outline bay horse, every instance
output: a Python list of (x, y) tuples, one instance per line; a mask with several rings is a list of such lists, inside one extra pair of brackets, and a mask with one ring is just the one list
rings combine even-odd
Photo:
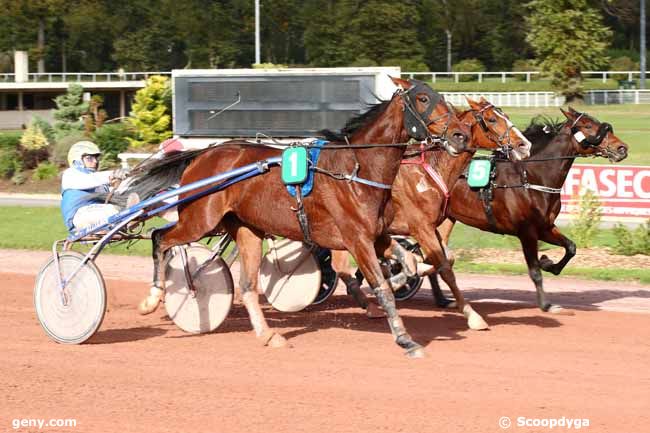
[[(404, 349), (408, 357), (423, 357), (424, 350), (407, 332), (397, 312), (390, 284), (384, 277), (376, 257), (394, 257), (415, 273), (415, 258), (387, 235), (386, 230), (392, 219), (389, 203), (390, 190), (409, 139), (423, 140), (430, 144), (440, 136), (442, 145), (452, 154), (463, 152), (470, 131), (466, 124), (460, 122), (441, 96), (421, 81), (392, 78), (398, 89), (389, 100), (375, 105), (366, 112), (350, 120), (344, 129), (356, 145), (343, 142), (325, 145), (318, 160), (313, 190), (309, 196), (303, 198), (304, 209), (309, 221), (311, 238), (315, 244), (332, 249), (346, 249), (355, 257), (387, 314), (389, 327), (397, 344)], [(266, 174), (236, 183), (226, 189), (179, 206), (179, 219), (175, 225), (153, 232), (154, 289), (164, 285), (164, 267), (160, 265), (172, 247), (196, 241), (223, 228), (235, 239), (240, 252), (241, 272), (240, 287), (242, 300), (248, 313), (256, 336), (262, 344), (273, 347), (287, 346), (286, 338), (269, 328), (258, 301), (258, 274), (262, 257), (263, 234), (269, 233), (301, 241), (305, 238), (293, 208), (297, 203), (287, 192), (278, 167), (270, 167)], [(183, 185), (281, 154), (280, 150), (240, 140), (234, 140), (193, 155), (179, 182)], [(361, 180), (341, 181), (341, 175), (349, 173)]]
[[(483, 319), (464, 299), (456, 283), (455, 277), (435, 228), (446, 218), (446, 212), (450, 205), (449, 193), (470, 162), (477, 149), (497, 150), (504, 156), (517, 160), (526, 159), (530, 154), (531, 144), (502, 111), (483, 98), (478, 103), (468, 98), (470, 109), (457, 113), (461, 121), (469, 125), (471, 129), (471, 137), (466, 149), (460, 156), (452, 157), (446, 152), (435, 150), (421, 153), (418, 159), (403, 160), (393, 186), (392, 195), (392, 203), (395, 210), (395, 217), (388, 229), (389, 233), (394, 235), (413, 236), (419, 243), (425, 262), (434, 266), (457, 297), (459, 310), (466, 318), (471, 329), (486, 329), (487, 325)], [(332, 251), (332, 267), (339, 273), (349, 292), (362, 307), (366, 309), (369, 317), (383, 317), (383, 312), (373, 303), (368, 302), (360, 288), (360, 281), (352, 276), (346, 251)]]
[[(493, 233), (513, 235), (519, 238), (530, 277), (536, 288), (538, 306), (542, 311), (557, 314), (572, 314), (560, 306), (548, 302), (543, 287), (542, 269), (558, 276), (576, 252), (576, 245), (562, 233), (555, 224), (555, 220), (561, 209), (560, 190), (575, 159), (579, 157), (606, 157), (612, 162), (620, 162), (628, 156), (628, 146), (615, 135), (610, 123), (602, 123), (593, 117), (569, 107), (567, 111), (560, 109), (567, 119), (562, 123), (533, 121), (524, 133), (533, 144), (531, 158), (525, 161), (513, 162), (501, 159), (495, 159), (495, 177), (487, 193), (474, 190), (468, 186), (466, 179), (460, 179), (451, 191), (452, 200), (448, 219), (439, 228), (443, 243), (446, 247), (456, 221)], [(538, 240), (565, 248), (565, 253), (561, 260), (555, 263), (545, 255), (538, 258)], [(429, 275), (436, 304), (446, 308), (451, 302), (443, 296), (435, 275)]]

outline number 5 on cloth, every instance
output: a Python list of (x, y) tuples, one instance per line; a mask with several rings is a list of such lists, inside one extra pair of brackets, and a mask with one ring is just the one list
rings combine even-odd
[(467, 181), (469, 186), (473, 188), (482, 188), (486, 186), (490, 180), (491, 164), (490, 160), (472, 160), (468, 172)]
[(282, 173), (281, 175), (283, 183), (289, 185), (302, 184), (307, 180), (308, 170), (307, 152), (305, 147), (292, 147), (283, 151), (282, 158)]

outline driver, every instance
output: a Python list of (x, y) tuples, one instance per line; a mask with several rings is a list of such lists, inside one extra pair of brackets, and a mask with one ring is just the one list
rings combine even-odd
[(88, 141), (80, 141), (72, 145), (68, 153), (69, 168), (63, 172), (61, 187), (62, 193), (61, 210), (65, 224), (69, 231), (86, 227), (104, 221), (109, 217), (119, 212), (120, 208), (111, 204), (106, 204), (98, 197), (98, 193), (108, 193), (110, 183), (114, 180), (122, 179), (127, 174), (127, 170), (121, 169), (106, 171), (97, 171), (101, 152), (95, 143)]

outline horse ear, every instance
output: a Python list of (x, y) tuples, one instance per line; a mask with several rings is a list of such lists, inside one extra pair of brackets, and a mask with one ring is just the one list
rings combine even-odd
[(573, 114), (574, 112), (572, 108), (570, 107), (569, 106), (569, 111), (565, 111), (564, 109), (560, 108), (560, 110), (568, 120), (573, 120), (575, 116)]
[(406, 80), (400, 79), (402, 78), (390, 77), (393, 82), (396, 86), (401, 88), (405, 90), (411, 87), (412, 85), (411, 83)]
[(486, 104), (489, 102), (482, 96), (481, 95), (479, 102), (485, 104)]
[(480, 111), (481, 108), (479, 103), (478, 103), (472, 99), (466, 96), (465, 98), (467, 101), (471, 109), (478, 111)]

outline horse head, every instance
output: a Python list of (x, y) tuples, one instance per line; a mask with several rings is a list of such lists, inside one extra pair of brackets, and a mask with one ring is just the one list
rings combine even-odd
[(454, 156), (465, 150), (471, 132), (468, 126), (461, 122), (454, 111), (446, 102), (442, 95), (434, 91), (426, 84), (417, 80), (406, 80), (391, 77), (392, 81), (398, 88), (396, 94), (400, 96), (403, 105), (404, 119), (404, 127), (410, 137), (420, 141), (440, 142), (448, 153)]
[(611, 124), (605, 122), (601, 122), (585, 113), (578, 112), (569, 106), (568, 111), (560, 109), (567, 119), (567, 125), (570, 130), (576, 153), (582, 155), (590, 155), (607, 157), (611, 162), (619, 162), (626, 158), (628, 153), (628, 145), (618, 138), (613, 132), (613, 128)]
[(468, 103), (470, 107), (469, 113), (471, 113), (472, 141), (475, 146), (484, 149), (498, 149), (509, 158), (515, 160), (520, 160), (530, 157), (531, 143), (516, 126), (515, 127), (507, 115), (500, 109), (482, 97), (478, 102), (466, 97)]

